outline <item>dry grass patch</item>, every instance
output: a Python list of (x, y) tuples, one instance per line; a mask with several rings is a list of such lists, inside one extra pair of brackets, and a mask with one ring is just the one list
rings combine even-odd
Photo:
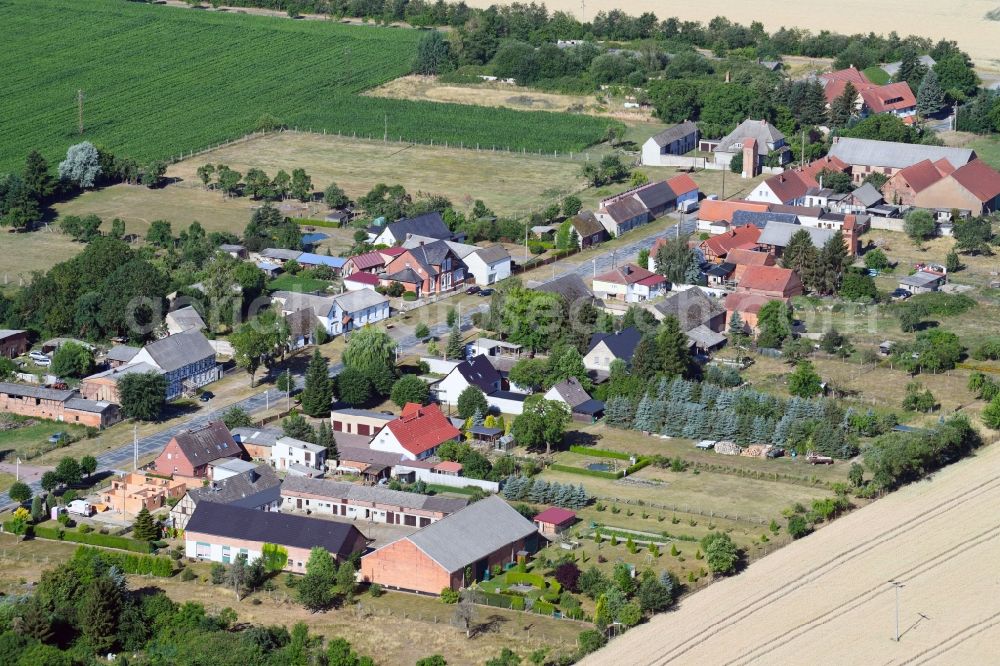
[(0, 245), (3, 251), (0, 260), (0, 291), (17, 289), (23, 279), (26, 285), (30, 280), (32, 272), (38, 270), (44, 271), (56, 263), (72, 258), (84, 248), (83, 244), (77, 243), (53, 229), (22, 233), (15, 233), (0, 231), (2, 238)]

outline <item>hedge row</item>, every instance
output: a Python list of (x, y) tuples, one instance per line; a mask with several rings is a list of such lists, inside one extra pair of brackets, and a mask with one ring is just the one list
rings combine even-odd
[(555, 609), (554, 605), (539, 599), (535, 601), (532, 610), (536, 613), (543, 615), (550, 616), (554, 614)]
[(106, 551), (90, 546), (79, 546), (74, 555), (74, 559), (101, 559), (109, 565), (113, 565), (123, 572), (128, 574), (151, 575), (161, 577), (171, 577), (174, 573), (173, 563), (169, 558), (156, 556)]
[(614, 480), (621, 478), (624, 472), (609, 472), (565, 465), (557, 464), (553, 464), (548, 468), (555, 471), (560, 471), (568, 473), (607, 479)]
[(648, 458), (642, 458), (633, 465), (627, 468), (625, 474), (630, 475), (644, 468), (652, 463), (652, 460)]
[(571, 445), (569, 451), (587, 456), (609, 458), (623, 460), (627, 460), (631, 459), (631, 455), (621, 452), (575, 445)]
[(509, 609), (512, 608), (515, 599), (519, 599), (521, 603), (521, 608), (523, 611), (524, 599), (522, 598), (503, 594), (484, 591), (480, 591), (476, 594), (480, 595), (486, 601), (487, 605), (500, 607)]
[(543, 576), (538, 574), (524, 572), (510, 571), (506, 573), (506, 582), (511, 585), (522, 584), (528, 584), (543, 590), (546, 588), (545, 580)]
[(29, 527), (28, 536), (34, 536), (38, 538), (66, 541), (147, 554), (153, 551), (153, 547), (149, 542), (132, 539), (125, 537), (102, 534), (98, 532), (85, 533), (59, 528), (52, 528), (37, 525)]

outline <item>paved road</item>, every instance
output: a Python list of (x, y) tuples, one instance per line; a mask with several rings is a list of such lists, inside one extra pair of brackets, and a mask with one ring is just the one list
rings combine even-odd
[[(667, 231), (659, 231), (632, 239), (625, 245), (561, 271), (554, 271), (554, 278), (574, 273), (586, 278), (595, 273), (604, 272), (634, 256), (643, 248), (649, 248), (657, 238), (673, 233), (686, 234), (694, 232), (696, 228), (696, 215), (682, 216), (675, 213), (670, 216), (679, 221), (678, 225)], [(160, 451), (174, 436), (184, 430), (205, 425), (210, 421), (220, 419), (225, 411), (234, 407), (239, 407), (252, 414), (265, 409), (270, 400), (278, 401), (284, 397), (284, 392), (272, 388), (221, 408), (201, 412), (188, 421), (167, 428), (138, 441), (138, 456), (142, 458)], [(98, 464), (97, 472), (126, 470), (131, 467), (135, 450), (131, 443), (95, 456)], [(401, 356), (411, 352), (419, 343), (414, 334), (393, 329), (389, 334), (396, 340)], [(473, 314), (488, 310), (489, 304), (485, 302), (473, 308), (462, 310), (462, 328), (470, 327)], [(430, 326), (431, 336), (444, 337), (450, 329), (444, 322)], [(12, 509), (15, 504), (4, 494), (0, 502), (0, 511)], [(35, 494), (42, 492), (38, 479), (28, 484)], [(330, 365), (331, 376), (339, 373), (343, 368), (341, 363)], [(296, 387), (302, 387), (305, 378), (300, 375), (295, 377)]]
[[(138, 440), (138, 454), (140, 459), (160, 451), (174, 436), (182, 431), (204, 425), (211, 421), (221, 419), (224, 412), (234, 407), (239, 407), (252, 414), (267, 408), (269, 402), (277, 402), (284, 398), (284, 392), (270, 388), (245, 399), (222, 407), (201, 412), (187, 421), (167, 428)], [(134, 457), (134, 446), (129, 444), (95, 456), (98, 464), (97, 473), (101, 472), (131, 469)], [(394, 332), (392, 335), (399, 345), (401, 354), (406, 354), (413, 350), (419, 342), (412, 333)], [(485, 303), (462, 313), (462, 327), (470, 326), (473, 313), (485, 311), (489, 305)], [(445, 336), (449, 331), (448, 325), (441, 323), (430, 327), (431, 334), (437, 336)], [(5, 493), (0, 500), (0, 511), (12, 509), (15, 505)], [(35, 495), (42, 492), (39, 477), (28, 483)], [(339, 373), (344, 368), (340, 362), (330, 366), (331, 376)], [(304, 383), (304, 377), (300, 375), (295, 377), (296, 387), (301, 388)], [(24, 474), (26, 468), (22, 464), (22, 476), (24, 481), (30, 481)]]

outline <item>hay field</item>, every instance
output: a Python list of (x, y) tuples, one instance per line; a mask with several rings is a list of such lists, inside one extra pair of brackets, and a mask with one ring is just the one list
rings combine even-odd
[[(1000, 631), (1000, 586), (993, 563), (1000, 561), (1000, 520), (993, 509), (1000, 500), (1000, 447), (995, 445), (936, 474), (934, 478), (907, 487), (755, 563), (737, 577), (723, 580), (684, 600), (678, 611), (658, 616), (581, 663), (588, 664), (816, 664), (995, 664)], [(895, 602), (890, 580), (902, 581), (899, 614), (900, 643), (894, 642)]]
[[(998, 0), (950, 0), (943, 2), (928, 0), (883, 0), (879, 2), (864, 0), (841, 0), (837, 2), (805, 2), (791, 3), (780, 0), (759, 0), (755, 2), (740, 0), (704, 0), (686, 3), (665, 3), (652, 0), (594, 0), (586, 3), (586, 19), (592, 19), (597, 12), (618, 9), (635, 16), (648, 12), (654, 12), (661, 20), (673, 16), (686, 20), (708, 21), (717, 16), (724, 16), (748, 26), (752, 21), (761, 21), (769, 31), (783, 26), (805, 28), (817, 33), (822, 30), (832, 30), (842, 33), (888, 33), (894, 30), (901, 35), (915, 34), (935, 39), (944, 38), (954, 40), (982, 67), (1000, 68), (1000, 47), (997, 43), (1000, 25), (985, 18), (987, 13), (1000, 7)], [(564, 11), (580, 17), (581, 3), (576, 0), (547, 0), (545, 4), (549, 12)], [(468, 5), (478, 7), (509, 3), (490, 0), (469, 0)]]

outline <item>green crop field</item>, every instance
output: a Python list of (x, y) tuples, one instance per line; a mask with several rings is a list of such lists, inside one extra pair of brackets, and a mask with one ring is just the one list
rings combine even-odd
[[(38, 148), (51, 162), (59, 161), (71, 144), (86, 139), (113, 152), (142, 161), (168, 159), (252, 132), (263, 115), (270, 115), (291, 126), (350, 135), (400, 138), (407, 141), (505, 147), (533, 152), (574, 151), (601, 140), (610, 120), (585, 116), (367, 97), (358, 94), (409, 72), (420, 35), (419, 31), (197, 11), (112, 0), (0, 0), (6, 66), (0, 69), (0, 171), (20, 168), (28, 151)], [(77, 134), (77, 90), (84, 91), (84, 136)]]

